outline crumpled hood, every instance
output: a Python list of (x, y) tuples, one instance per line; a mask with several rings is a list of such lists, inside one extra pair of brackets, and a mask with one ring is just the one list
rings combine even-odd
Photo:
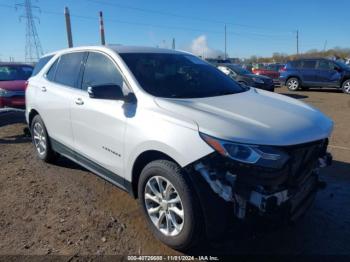
[(182, 116), (186, 119), (191, 119), (197, 123), (200, 132), (223, 139), (238, 142), (265, 145), (292, 145), (304, 143), (326, 138), (330, 136), (333, 128), (333, 124), (332, 120), (316, 109), (298, 100), (286, 96), (252, 88), (248, 91), (236, 94), (216, 97), (189, 99), (174, 99), (156, 98), (155, 102), (162, 108)]

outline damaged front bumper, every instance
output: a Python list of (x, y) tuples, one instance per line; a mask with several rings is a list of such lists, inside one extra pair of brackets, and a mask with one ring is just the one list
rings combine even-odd
[(193, 164), (194, 170), (202, 176), (214, 193), (227, 202), (233, 204), (234, 215), (240, 219), (245, 219), (252, 213), (265, 217), (278, 217), (282, 216), (289, 220), (295, 220), (303, 214), (313, 202), (317, 191), (321, 184), (318, 175), (319, 169), (331, 165), (332, 161), (332, 156), (326, 152), (328, 142), (327, 140), (317, 143), (313, 143), (287, 148), (291, 158), (288, 164), (281, 170), (274, 170), (248, 166), (225, 158), (215, 153)]

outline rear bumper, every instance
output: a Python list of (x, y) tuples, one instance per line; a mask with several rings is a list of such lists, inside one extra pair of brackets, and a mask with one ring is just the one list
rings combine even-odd
[(12, 97), (0, 97), (0, 108), (8, 107), (15, 108), (19, 108), (24, 109), (25, 107), (25, 97), (23, 96), (16, 96)]

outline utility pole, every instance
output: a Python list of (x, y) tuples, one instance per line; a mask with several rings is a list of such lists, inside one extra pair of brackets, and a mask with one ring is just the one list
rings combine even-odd
[(65, 19), (66, 25), (67, 37), (68, 43), (68, 47), (71, 48), (73, 47), (73, 41), (71, 28), (70, 13), (68, 7), (66, 6), (64, 10)]
[(325, 40), (323, 52), (324, 51), (325, 53), (327, 45), (327, 40)]
[(297, 55), (299, 55), (299, 31), (297, 28), (296, 35), (296, 41), (297, 51)]
[(39, 37), (37, 32), (35, 23), (35, 19), (39, 22), (40, 22), (39, 18), (33, 15), (33, 9), (41, 10), (38, 6), (33, 6), (31, 2), (31, 0), (24, 0), (24, 2), (19, 4), (16, 4), (16, 8), (19, 7), (24, 9), (24, 15), (20, 15), (20, 21), (23, 17), (26, 21), (26, 33), (25, 56), (25, 62), (32, 63), (38, 61), (38, 60), (43, 54), (43, 52)]
[(227, 57), (227, 37), (226, 24), (225, 25), (225, 51), (224, 58), (226, 61)]
[(172, 49), (175, 50), (175, 38), (173, 38), (172, 43)]
[(101, 10), (99, 13), (100, 30), (101, 45), (105, 45), (105, 31), (104, 29), (103, 14)]

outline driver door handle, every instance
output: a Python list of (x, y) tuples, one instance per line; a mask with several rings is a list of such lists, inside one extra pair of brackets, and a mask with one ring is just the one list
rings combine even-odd
[(45, 86), (42, 86), (41, 89), (42, 92), (46, 92), (47, 90)]
[(75, 101), (76, 104), (79, 105), (83, 105), (84, 103), (84, 102), (82, 98), (77, 98)]

